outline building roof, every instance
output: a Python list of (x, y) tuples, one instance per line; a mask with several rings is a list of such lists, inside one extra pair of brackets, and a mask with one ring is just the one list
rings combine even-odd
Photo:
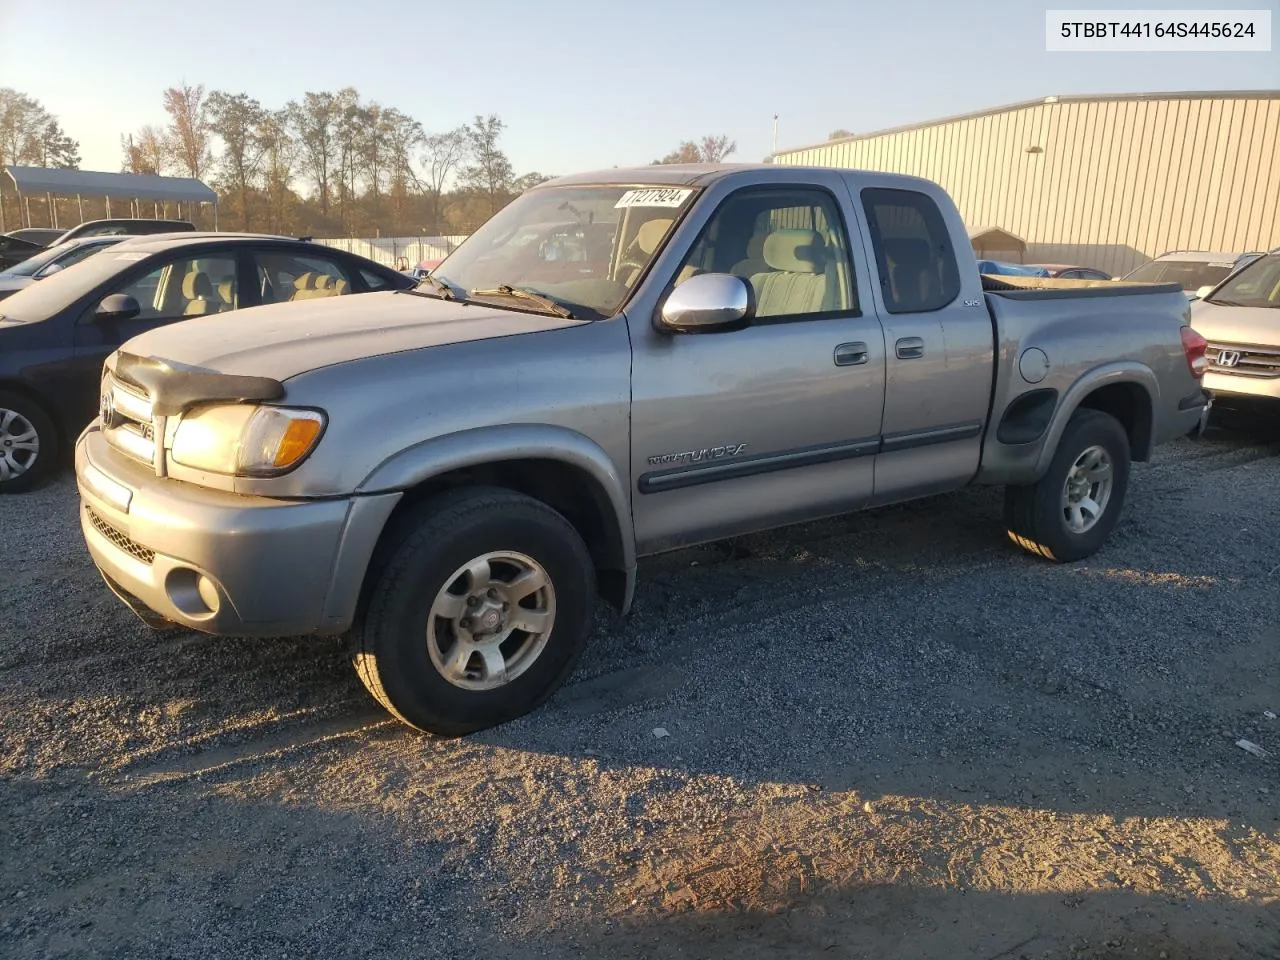
[(22, 166), (7, 166), (6, 171), (20, 193), (50, 193), (62, 196), (82, 196), (212, 203), (217, 203), (217, 193), (198, 179), (141, 174), (114, 173)]
[(1234, 99), (1280, 99), (1280, 90), (1273, 90), (1156, 92), (1148, 93), (1074, 95), (1054, 95), (958, 114), (803, 145), (776, 151), (775, 157), (837, 144), (869, 139), (919, 129), (1010, 112), (1048, 104), (1065, 103), (1096, 103), (1120, 101), (1144, 101)]

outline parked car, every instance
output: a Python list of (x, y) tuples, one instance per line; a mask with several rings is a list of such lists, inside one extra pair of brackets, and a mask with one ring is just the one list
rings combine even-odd
[[(355, 668), (373, 696), (404, 722), (428, 731), (455, 735), (511, 719), (540, 703), (570, 674), (590, 632), (597, 591), (625, 612), (633, 599), (638, 556), (979, 484), (1006, 485), (1005, 524), (1013, 542), (1049, 561), (1072, 562), (1097, 552), (1118, 522), (1132, 462), (1195, 426), (1207, 399), (1201, 387), (1205, 341), (1184, 324), (1187, 303), (1177, 285), (1019, 289), (1015, 278), (981, 277), (958, 209), (940, 186), (915, 177), (825, 168), (702, 165), (608, 170), (554, 180), (522, 194), (467, 239), (431, 277), (413, 289), (334, 302), (268, 306), (154, 330), (125, 342), (104, 364), (100, 416), (75, 447), (83, 536), (107, 583), (145, 622), (229, 635), (339, 634), (357, 625)], [(567, 261), (524, 235), (567, 209), (608, 231), (607, 255)]]
[(1017, 264), (999, 261), (985, 259), (977, 261), (979, 274), (1042, 277), (1049, 277), (1047, 269), (1032, 265)]
[(1065, 279), (1098, 280), (1109, 280), (1113, 279), (1112, 275), (1104, 271), (1092, 268), (1075, 265), (1053, 264), (1036, 264), (1032, 266), (1038, 267), (1046, 271), (1046, 275), (1052, 278)]
[(258, 235), (193, 233), (122, 239), (110, 250), (80, 261), (51, 279), (33, 284), (0, 302), (0, 493), (18, 492), (31, 487), (55, 468), (59, 450), (66, 450), (99, 408), (99, 385), (103, 359), (133, 336), (190, 318), (218, 314), (257, 304), (307, 300), (413, 287), (415, 282), (366, 258), (303, 241)]
[(64, 234), (64, 230), (57, 228), (20, 228), (3, 235), (26, 241), (38, 247), (44, 247), (50, 245)]
[(187, 220), (142, 218), (117, 218), (84, 222), (62, 233), (50, 246), (63, 243), (80, 237), (113, 235), (117, 236), (132, 235), (136, 236), (188, 232), (196, 232), (195, 224)]
[(1205, 386), (1213, 394), (1215, 407), (1253, 407), (1280, 414), (1280, 247), (1268, 254), (1253, 260), (1192, 305), (1192, 326), (1207, 339), (1209, 367), (1204, 379)]
[(0, 270), (7, 269), (20, 263), (37, 254), (45, 248), (44, 244), (30, 239), (6, 234), (0, 236)]
[(1177, 282), (1190, 300), (1198, 299), (1236, 270), (1262, 255), (1261, 253), (1238, 253), (1191, 251), (1173, 251), (1161, 255), (1125, 275), (1122, 279), (1129, 282)]
[(74, 240), (45, 249), (24, 261), (0, 273), (0, 301), (33, 283), (51, 276), (88, 257), (124, 240), (125, 236), (100, 236)]

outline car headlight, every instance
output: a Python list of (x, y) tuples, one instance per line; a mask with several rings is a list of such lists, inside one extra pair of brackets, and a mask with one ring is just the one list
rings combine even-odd
[(326, 424), (325, 414), (315, 410), (247, 404), (221, 404), (201, 407), (184, 414), (174, 435), (170, 454), (173, 460), (187, 467), (236, 476), (267, 477), (282, 474), (297, 466), (314, 448)]

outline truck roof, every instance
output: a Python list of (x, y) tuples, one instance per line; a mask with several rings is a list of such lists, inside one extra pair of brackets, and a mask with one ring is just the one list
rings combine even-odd
[(539, 187), (584, 184), (673, 184), (704, 187), (724, 178), (746, 174), (778, 173), (785, 172), (789, 175), (810, 173), (826, 177), (834, 174), (874, 177), (878, 180), (921, 184), (921, 178), (907, 175), (855, 169), (822, 166), (784, 165), (764, 163), (691, 163), (687, 164), (654, 164), (641, 166), (609, 168), (566, 175), (545, 182)]

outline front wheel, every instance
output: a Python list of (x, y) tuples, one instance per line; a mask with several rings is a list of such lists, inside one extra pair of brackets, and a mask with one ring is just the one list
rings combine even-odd
[(541, 502), (514, 492), (495, 490), (448, 493), (407, 518), (402, 538), (384, 550), (359, 635), (354, 665), (364, 685), (382, 705), (405, 723), (427, 732), (456, 736), (493, 726), (529, 712), (551, 695), (571, 672), (584, 647), (592, 621), (595, 593), (595, 570), (581, 537), (563, 516)]
[(1111, 415), (1092, 409), (1079, 409), (1071, 416), (1046, 474), (1035, 484), (1005, 488), (1005, 523), (1011, 540), (1030, 552), (1055, 562), (1071, 562), (1091, 556), (1106, 542), (1118, 520), (1126, 494), (1130, 470), (1130, 447), (1124, 427)]
[(58, 455), (58, 436), (52, 420), (39, 405), (18, 394), (0, 391), (0, 493), (20, 493), (37, 486), (56, 468)]

